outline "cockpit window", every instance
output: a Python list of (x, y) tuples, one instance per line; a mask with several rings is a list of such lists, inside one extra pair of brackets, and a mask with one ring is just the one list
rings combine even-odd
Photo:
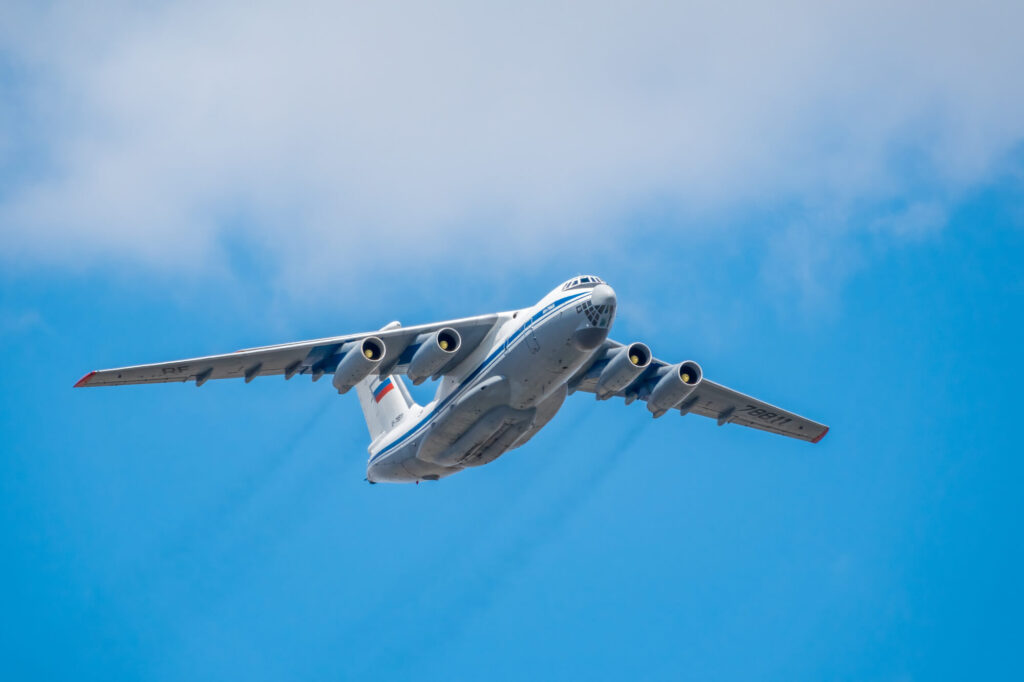
[(590, 287), (604, 282), (599, 277), (593, 276), (585, 276), (583, 277), (578, 277), (568, 281), (562, 286), (562, 291), (585, 287)]

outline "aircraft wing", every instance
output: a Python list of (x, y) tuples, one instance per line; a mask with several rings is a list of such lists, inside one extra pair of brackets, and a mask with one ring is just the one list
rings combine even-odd
[[(673, 409), (683, 414), (694, 413), (717, 420), (720, 426), (732, 423), (814, 443), (819, 442), (829, 430), (827, 426), (729, 388), (702, 377), (695, 390)], [(570, 380), (569, 387), (573, 390), (595, 393), (600, 374), (611, 358), (623, 345), (609, 340), (605, 344), (602, 352), (595, 353), (594, 360), (586, 365)], [(638, 399), (646, 401), (657, 382), (670, 367), (670, 363), (653, 358), (650, 364), (633, 382), (613, 395), (624, 398), (628, 404)]]
[(345, 351), (353, 345), (371, 336), (381, 339), (387, 348), (378, 370), (381, 376), (404, 372), (414, 353), (430, 334), (444, 328), (453, 328), (461, 337), (461, 345), (445, 368), (454, 368), (476, 348), (501, 318), (500, 313), (409, 327), (387, 327), (382, 330), (239, 350), (233, 353), (205, 356), (175, 361), (132, 366), (94, 371), (86, 374), (74, 387), (110, 386), (117, 385), (196, 381), (198, 386), (211, 379), (244, 378), (247, 383), (257, 376), (284, 375), (287, 380), (297, 374), (309, 374), (315, 380), (334, 371)]

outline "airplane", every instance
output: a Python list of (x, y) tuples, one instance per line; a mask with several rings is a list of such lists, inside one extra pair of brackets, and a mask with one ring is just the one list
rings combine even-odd
[[(376, 331), (245, 349), (232, 353), (89, 372), (73, 386), (86, 387), (194, 381), (197, 387), (212, 379), (241, 378), (247, 383), (259, 376), (282, 375), (287, 379), (306, 374), (315, 382), (327, 374), (340, 395), (355, 389), (371, 437), (365, 480), (371, 483), (436, 481), (468, 468), (484, 465), (527, 442), (557, 414), (567, 396), (578, 391), (594, 394), (598, 401), (621, 397), (627, 405), (639, 399), (656, 419), (671, 411), (714, 418), (719, 425), (737, 424), (818, 444), (830, 428), (704, 378), (701, 365), (691, 360), (671, 364), (654, 357), (645, 343), (622, 344), (608, 338), (618, 305), (614, 289), (597, 276), (576, 276), (550, 291), (533, 306), (512, 311), (407, 327), (393, 322)], [(434, 400), (424, 406), (414, 402), (402, 375), (417, 386), (428, 380), (439, 381)]]

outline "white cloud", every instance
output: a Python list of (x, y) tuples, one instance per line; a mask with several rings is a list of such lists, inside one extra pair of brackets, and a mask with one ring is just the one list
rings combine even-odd
[[(940, 197), (954, 197), (995, 174), (1024, 136), (1023, 4), (994, 2), (703, 4), (661, 3), (259, 3), (199, 2), (151, 6), (67, 3), (15, 11), (0, 30), (17, 84), (11, 111), (20, 140), (1, 147), (11, 153), (31, 151), (31, 163), (9, 158), (0, 207), (0, 254), (59, 263), (127, 261), (168, 269), (218, 267), (224, 234), (239, 236), (272, 256), (283, 285), (296, 290), (334, 285), (348, 267), (389, 257), (408, 265), (438, 252), (514, 258), (542, 242), (559, 245), (588, 230), (594, 249), (614, 248), (614, 228), (650, 203), (661, 202), (691, 221), (764, 207), (806, 205), (832, 212), (901, 199), (923, 184)], [(941, 202), (893, 225), (900, 232), (944, 214)]]

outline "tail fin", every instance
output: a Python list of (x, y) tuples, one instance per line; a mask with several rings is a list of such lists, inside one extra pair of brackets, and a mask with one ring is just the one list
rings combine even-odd
[(392, 375), (382, 378), (372, 374), (356, 385), (356, 390), (372, 441), (397, 426), (415, 406), (414, 402), (401, 376)]

